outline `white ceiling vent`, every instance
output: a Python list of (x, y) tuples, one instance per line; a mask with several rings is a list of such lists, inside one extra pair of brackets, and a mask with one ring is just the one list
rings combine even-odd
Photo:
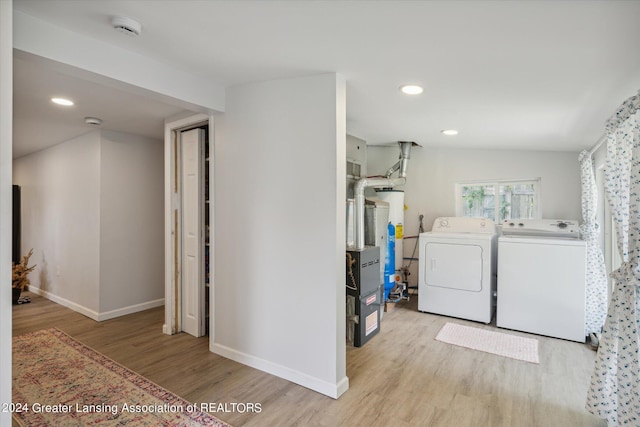
[(111, 22), (114, 29), (131, 36), (140, 36), (142, 29), (142, 25), (138, 22), (130, 18), (118, 16), (113, 17)]
[(100, 118), (92, 117), (86, 117), (85, 116), (84, 121), (87, 124), (94, 125), (98, 126), (102, 124), (102, 120)]

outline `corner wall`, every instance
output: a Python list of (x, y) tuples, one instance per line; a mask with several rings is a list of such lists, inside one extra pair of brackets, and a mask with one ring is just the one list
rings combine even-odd
[(164, 294), (163, 142), (120, 133), (95, 131), (44, 150), (14, 160), (14, 183), (22, 187), (22, 227), (23, 251), (34, 248), (32, 262), (38, 266), (30, 276), (32, 291), (99, 321), (163, 305)]
[[(12, 148), (13, 70), (13, 55), (12, 51), (13, 37), (13, 7), (12, 0), (0, 0), (0, 237), (0, 283), (5, 284), (11, 282), (11, 239), (4, 236), (10, 236), (12, 228)], [(12, 402), (12, 341), (12, 318), (11, 293), (9, 286), (2, 286), (0, 292), (0, 361), (0, 402)], [(0, 425), (6, 426), (11, 425), (11, 412), (0, 412)]]
[(310, 77), (266, 82), (230, 88), (227, 93), (226, 113), (216, 118), (215, 159), (215, 275), (214, 282), (215, 318), (212, 351), (229, 358), (286, 379), (335, 398), (349, 388), (346, 372), (344, 266), (345, 130), (345, 81), (334, 73)]

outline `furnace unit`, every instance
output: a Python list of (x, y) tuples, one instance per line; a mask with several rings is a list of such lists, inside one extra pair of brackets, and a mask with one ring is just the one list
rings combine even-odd
[(347, 322), (347, 338), (352, 338), (354, 346), (359, 347), (363, 345), (379, 332), (380, 326), (380, 308), (382, 304), (382, 290), (380, 280), (380, 247), (366, 247), (361, 250), (347, 250), (346, 255), (347, 309), (347, 313), (351, 315), (352, 321)]

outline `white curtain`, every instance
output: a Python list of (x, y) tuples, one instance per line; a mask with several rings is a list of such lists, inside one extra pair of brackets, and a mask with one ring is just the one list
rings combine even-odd
[(586, 407), (590, 412), (607, 420), (609, 426), (640, 426), (640, 346), (639, 342), (640, 324), (640, 114), (640, 95), (628, 99), (607, 122), (606, 129), (607, 139), (606, 182), (607, 198), (615, 221), (617, 234), (617, 245), (623, 260), (621, 267), (610, 275), (615, 283), (588, 393)]
[(593, 333), (600, 333), (605, 322), (607, 305), (607, 283), (606, 269), (602, 252), (598, 240), (599, 226), (596, 220), (597, 194), (592, 158), (588, 151), (582, 151), (579, 156), (581, 171), (582, 201), (582, 212), (583, 222), (580, 227), (581, 236), (586, 243), (587, 254), (586, 295), (586, 308), (585, 331), (587, 335)]

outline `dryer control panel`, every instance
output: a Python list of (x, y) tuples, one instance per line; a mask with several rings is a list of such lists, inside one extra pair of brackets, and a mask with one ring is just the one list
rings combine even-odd
[(459, 217), (440, 217), (435, 220), (432, 228), (432, 232), (445, 233), (468, 233), (491, 234), (496, 234), (496, 228), (494, 223), (491, 219), (483, 218)]

